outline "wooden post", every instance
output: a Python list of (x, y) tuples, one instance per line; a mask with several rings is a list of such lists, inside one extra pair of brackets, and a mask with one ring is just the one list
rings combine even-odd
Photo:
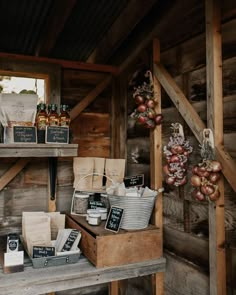
[[(186, 199), (185, 198), (185, 193), (184, 186), (180, 186), (179, 189), (179, 195), (180, 197), (183, 201), (183, 212), (184, 230), (185, 232), (190, 233), (191, 231), (191, 227), (190, 218), (191, 220), (190, 211), (190, 201)], [(187, 98), (188, 96), (189, 98), (189, 75), (190, 74), (186, 73), (182, 75), (182, 80), (183, 92)], [(189, 131), (189, 129), (185, 128), (186, 127), (186, 123), (184, 121), (183, 127), (185, 135), (186, 135), (186, 130)], [(181, 55), (181, 52), (180, 53)], [(190, 132), (187, 132), (188, 133)]]
[[(223, 106), (222, 83), (222, 53), (221, 28), (220, 5), (220, 0), (205, 0), (206, 20), (206, 54), (207, 68), (206, 66), (207, 74), (207, 120), (208, 126), (213, 132), (215, 144), (216, 146), (223, 145)], [(220, 198), (216, 202), (209, 203), (209, 260), (210, 266), (210, 295), (222, 295), (226, 294), (226, 276), (225, 253), (225, 239), (224, 216), (224, 193), (223, 180), (221, 180), (219, 184), (220, 194)]]
[[(151, 182), (151, 188), (156, 190), (162, 187), (162, 136), (161, 129), (162, 131), (161, 125), (157, 125), (155, 129), (150, 132), (150, 160)], [(154, 217), (154, 222), (157, 227), (162, 231), (163, 226), (162, 217), (162, 195), (163, 194), (159, 193), (155, 206)], [(153, 275), (153, 294), (160, 295), (164, 294), (164, 273), (157, 273)], [(161, 89), (160, 84), (154, 75), (154, 87), (155, 99), (157, 102), (155, 109), (156, 113), (161, 113)], [(153, 64), (160, 62), (160, 45), (158, 39), (153, 39)], [(163, 243), (163, 237), (161, 233), (161, 246)]]
[(112, 136), (111, 157), (116, 158), (126, 158), (126, 140), (127, 120), (127, 111), (126, 113), (127, 105), (127, 91), (126, 89), (127, 81), (123, 78), (127, 76), (123, 72), (122, 77), (114, 77), (113, 81), (111, 111), (111, 116)]
[[(113, 80), (112, 94), (111, 113), (112, 137), (111, 135), (112, 140), (111, 147), (111, 158), (126, 158), (126, 132), (127, 128), (126, 124), (127, 120), (127, 111), (126, 113), (127, 105), (127, 95), (125, 85), (125, 80), (120, 77), (115, 77)], [(109, 295), (120, 295), (125, 294), (125, 287), (127, 284), (127, 280), (121, 281), (114, 281), (110, 283), (109, 290)], [(123, 72), (123, 77), (127, 76)]]

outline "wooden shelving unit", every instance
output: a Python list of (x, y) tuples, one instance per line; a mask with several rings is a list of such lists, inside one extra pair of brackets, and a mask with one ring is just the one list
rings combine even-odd
[[(31, 158), (42, 157), (54, 158), (57, 157), (76, 157), (78, 153), (78, 144), (36, 144), (33, 143), (29, 144), (0, 144), (0, 158), (19, 158), (13, 166), (0, 177), (0, 190), (2, 190), (21, 170), (27, 165)], [(52, 200), (53, 204), (53, 208), (55, 208), (55, 200)], [(52, 165), (49, 165), (50, 170)], [(55, 183), (55, 177), (54, 180)]]
[(44, 294), (50, 292), (60, 291), (89, 286), (120, 280), (142, 276), (164, 271), (166, 262), (165, 258), (155, 259), (138, 263), (128, 264), (121, 266), (103, 268), (102, 271), (91, 264), (85, 257), (81, 257), (78, 263), (67, 265), (44, 268), (33, 269), (31, 261), (25, 262), (25, 268), (24, 272), (13, 273), (9, 275), (3, 274), (0, 266), (0, 277), (1, 283), (0, 290), (0, 294), (9, 295), (15, 294), (22, 295), (35, 295)]
[(0, 144), (0, 157), (55, 157), (73, 157), (77, 156), (78, 150), (78, 144), (36, 144), (32, 143), (30, 144)]

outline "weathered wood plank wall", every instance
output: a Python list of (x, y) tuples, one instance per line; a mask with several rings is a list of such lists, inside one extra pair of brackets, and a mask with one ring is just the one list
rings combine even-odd
[[(200, 287), (193, 294), (208, 294), (208, 277), (204, 270), (208, 263), (206, 248), (206, 238), (208, 231), (206, 223), (208, 213), (206, 203), (200, 203), (192, 200), (190, 193), (190, 185), (185, 185), (185, 197), (191, 201), (191, 221), (194, 237), (183, 232), (180, 226), (183, 222), (183, 203), (175, 189), (167, 188), (163, 200), (164, 204), (166, 248), (189, 260), (198, 261), (201, 268), (196, 268), (175, 256), (165, 253), (168, 260), (166, 275), (166, 294), (191, 294), (193, 288)], [(20, 231), (21, 223), (21, 212), (25, 210), (47, 210), (47, 159), (36, 159), (29, 164), (0, 193), (0, 234)], [(180, 88), (184, 85), (187, 96), (202, 119), (206, 122), (206, 81), (205, 58), (205, 35), (201, 34), (161, 53), (161, 61), (174, 77)], [(98, 96), (72, 124), (73, 140), (80, 145), (78, 156), (88, 156), (109, 157), (110, 153), (111, 133), (110, 134), (111, 88)], [(223, 50), (224, 130), (225, 146), (232, 157), (236, 160), (236, 88), (235, 84), (236, 78), (236, 40), (235, 31), (236, 17), (227, 13), (226, 6), (224, 13), (227, 17), (222, 26)], [(149, 131), (134, 124), (133, 119), (128, 118), (127, 141), (127, 175), (145, 173), (145, 185), (150, 183)], [(100, 82), (105, 79), (105, 74), (67, 69), (62, 71), (62, 101), (73, 107)], [(58, 172), (57, 205), (59, 211), (69, 210), (73, 191), (72, 186), (73, 180), (72, 159), (59, 159)], [(170, 123), (178, 121), (184, 125), (186, 135), (194, 147), (194, 152), (191, 156), (190, 167), (200, 160), (198, 143), (186, 127), (181, 117), (173, 106), (164, 91), (162, 97), (164, 120), (162, 128), (163, 132), (163, 145), (167, 143), (170, 133)], [(225, 186), (226, 212), (225, 221), (226, 229), (235, 234), (236, 222), (236, 195), (226, 182)], [(227, 252), (227, 279), (233, 295), (236, 287), (233, 281), (236, 271), (236, 258), (235, 244)], [(15, 162), (11, 159), (1, 159), (0, 176)], [(133, 111), (135, 105), (129, 90), (128, 105), (128, 115)], [(140, 289), (132, 282), (129, 286), (131, 293)], [(189, 240), (188, 246), (194, 243), (194, 247), (189, 247), (189, 251), (185, 251), (186, 240)], [(188, 272), (193, 274), (193, 280), (185, 279)], [(234, 236), (230, 236), (227, 241), (236, 243)], [(228, 10), (235, 9), (235, 5), (229, 5)], [(199, 253), (193, 250), (199, 245)], [(142, 294), (151, 294), (145, 289)], [(168, 32), (173, 33), (172, 26)], [(150, 50), (144, 53), (150, 55)], [(175, 243), (178, 236), (179, 242)], [(149, 60), (145, 57), (141, 60)], [(179, 275), (177, 280), (175, 274)], [(136, 68), (132, 66), (132, 71)], [(198, 256), (194, 256), (194, 251)]]
[[(46, 158), (34, 158), (0, 193), (0, 234), (6, 234), (10, 232), (20, 232), (21, 228), (21, 217), (22, 211), (31, 211), (47, 210), (47, 203), (48, 163)], [(109, 90), (100, 95), (80, 116), (73, 121), (71, 125), (72, 135), (72, 141), (79, 144), (79, 149), (78, 156), (110, 157), (110, 109), (111, 93)], [(104, 78), (104, 74), (84, 71), (72, 70), (64, 70), (62, 74), (62, 102), (68, 104), (71, 108), (77, 103), (99, 83)], [(57, 210), (62, 211), (69, 211), (73, 192), (72, 183), (73, 185), (73, 179), (72, 158), (58, 158), (57, 188)], [(2, 175), (14, 164), (15, 160), (6, 158), (1, 160), (0, 175)]]
[[(163, 200), (164, 204), (165, 225), (164, 228), (164, 246), (170, 250), (194, 263), (198, 263), (203, 269), (208, 266), (208, 209), (207, 202), (200, 203), (194, 200), (191, 195), (192, 188), (189, 182), (184, 188), (185, 199), (190, 200), (190, 221), (192, 230), (192, 234), (183, 233), (183, 202), (180, 198), (178, 189), (164, 185), (166, 189)], [(206, 73), (205, 34), (201, 34), (161, 53), (161, 62), (169, 71), (179, 86), (184, 92), (204, 122), (206, 122), (207, 117), (206, 110)], [(222, 26), (223, 50), (223, 83), (224, 105), (224, 138), (225, 148), (236, 161), (236, 134), (235, 130), (236, 116), (236, 88), (235, 84), (236, 74), (236, 66), (235, 45), (236, 37), (234, 33), (234, 27), (236, 22), (236, 18), (231, 18), (229, 21), (225, 21)], [(132, 172), (137, 171), (144, 173), (148, 184), (149, 180), (149, 166), (150, 162), (149, 155), (149, 131), (135, 124), (133, 119), (128, 118), (128, 130), (127, 149), (128, 171)], [(232, 278), (232, 273), (235, 273), (235, 253), (236, 203), (236, 194), (231, 188), (229, 184), (225, 180), (225, 215), (226, 237), (228, 242), (226, 251), (227, 261), (227, 281), (230, 294), (235, 291), (235, 285)], [(162, 93), (162, 112), (164, 116), (164, 121), (162, 126), (163, 136), (163, 145), (167, 144), (170, 134), (170, 125), (175, 122), (179, 122), (184, 125), (185, 135), (195, 149), (190, 158), (189, 169), (200, 161), (200, 149), (197, 141), (187, 127), (182, 118), (173, 105), (165, 92)], [(168, 260), (166, 278), (166, 290), (167, 294), (186, 294), (191, 293), (183, 289), (177, 282), (182, 280), (176, 280), (176, 272), (180, 272), (180, 267), (185, 269), (185, 261), (178, 261), (179, 271), (175, 269), (176, 262), (174, 261), (173, 257), (168, 255)], [(132, 90), (130, 90), (128, 101), (128, 113), (131, 114), (135, 107), (135, 103), (132, 97)], [(202, 289), (199, 294), (208, 294), (208, 287), (203, 291)], [(196, 276), (201, 280), (201, 273), (196, 269)], [(175, 271), (171, 271), (172, 264)], [(186, 252), (186, 243), (189, 249)], [(187, 174), (190, 179), (191, 172)], [(225, 9), (223, 15), (227, 15)], [(195, 247), (199, 249), (198, 253)], [(227, 5), (223, 8), (227, 9)], [(151, 65), (146, 64), (147, 67)]]

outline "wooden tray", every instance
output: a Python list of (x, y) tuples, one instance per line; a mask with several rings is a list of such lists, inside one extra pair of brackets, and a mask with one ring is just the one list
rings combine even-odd
[(88, 224), (85, 217), (70, 214), (66, 214), (66, 223), (68, 227), (77, 229), (81, 231), (82, 235), (79, 247), (85, 256), (98, 268), (102, 267), (115, 266), (145, 261), (160, 258), (162, 251), (162, 243), (161, 230), (150, 224), (146, 229), (140, 230), (135, 230), (129, 231), (120, 229), (118, 233), (114, 233), (105, 229), (105, 221), (99, 226), (92, 226)]

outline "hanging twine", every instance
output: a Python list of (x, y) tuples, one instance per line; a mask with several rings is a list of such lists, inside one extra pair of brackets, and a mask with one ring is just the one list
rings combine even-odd
[(211, 130), (212, 129), (204, 129), (203, 132), (203, 141), (201, 146), (200, 144), (200, 152), (202, 159), (207, 160), (212, 160), (215, 158), (214, 143), (214, 139), (213, 134)]

